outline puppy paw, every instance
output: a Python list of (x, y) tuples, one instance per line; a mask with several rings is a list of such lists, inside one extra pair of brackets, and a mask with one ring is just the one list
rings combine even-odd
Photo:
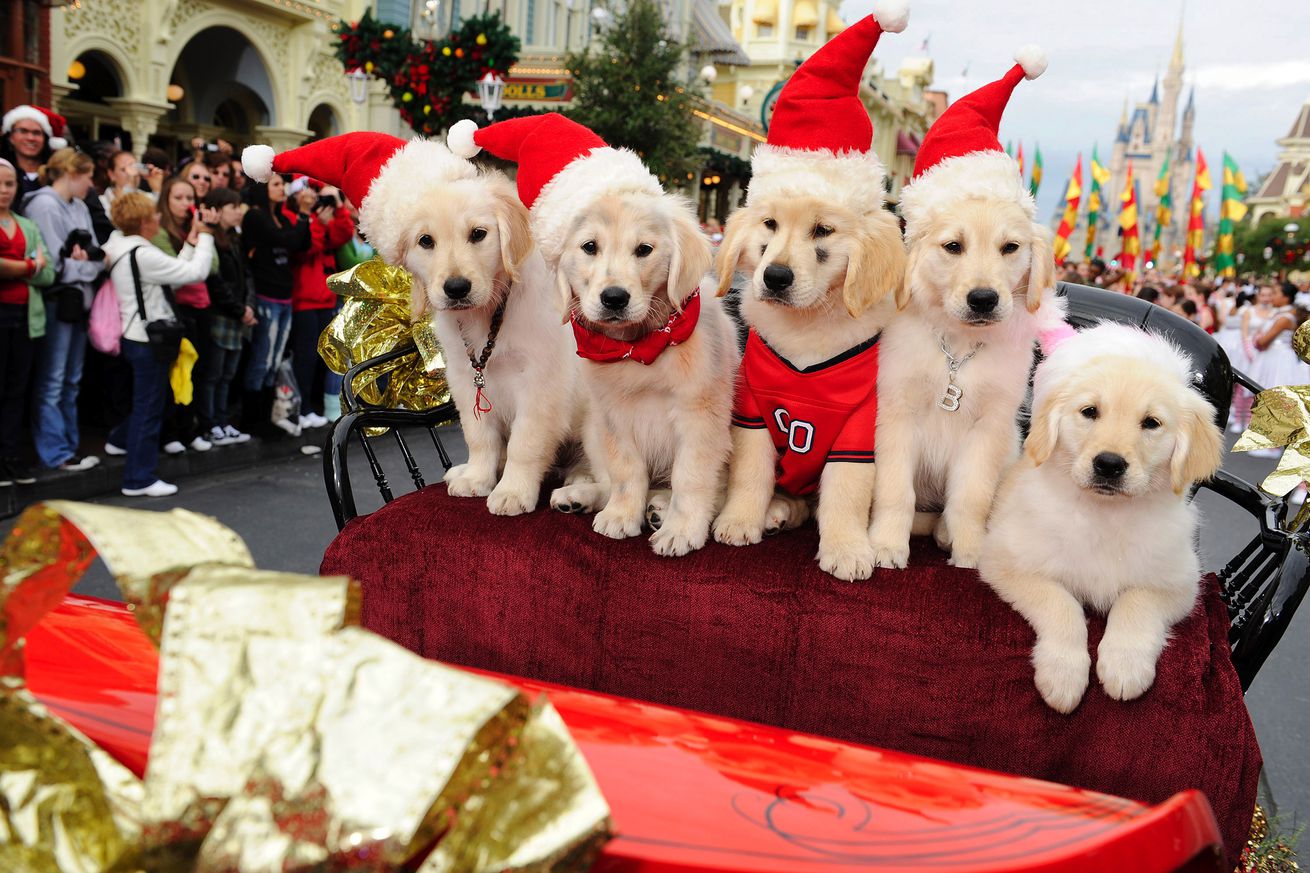
[(1084, 695), (1089, 681), (1090, 659), (1085, 649), (1048, 644), (1039, 641), (1034, 650), (1035, 684), (1042, 698), (1050, 707), (1063, 714), (1068, 714), (1076, 708)]
[(959, 568), (977, 569), (980, 560), (981, 550), (981, 544), (968, 544), (957, 540), (951, 547), (951, 554), (948, 560), (949, 565)]
[(1130, 700), (1139, 697), (1153, 684), (1156, 670), (1156, 660), (1152, 654), (1139, 648), (1112, 644), (1107, 646), (1103, 643), (1098, 649), (1097, 660), (1097, 676), (1107, 695), (1116, 700)]
[(724, 544), (736, 546), (744, 546), (760, 543), (764, 533), (764, 525), (757, 520), (738, 516), (729, 516), (725, 513), (717, 518), (712, 525), (712, 529), (715, 540)]
[(775, 494), (771, 499), (766, 515), (764, 527), (764, 535), (769, 536), (798, 527), (809, 519), (808, 503), (804, 499)]
[(947, 524), (944, 516), (939, 516), (933, 528), (933, 536), (934, 540), (940, 549), (947, 552), (952, 552), (953, 541), (949, 527)]
[(533, 483), (513, 483), (503, 480), (491, 493), (487, 502), (489, 511), (494, 515), (507, 516), (516, 516), (533, 511), (536, 507), (540, 489)]
[(448, 494), (455, 497), (486, 497), (490, 495), (496, 484), (493, 475), (484, 475), (477, 472), (468, 463), (451, 468), (446, 474), (444, 480), (448, 487)]
[(654, 490), (649, 494), (645, 514), (646, 523), (653, 530), (658, 531), (667, 516), (671, 501), (671, 491), (667, 489)]
[(613, 539), (622, 539), (636, 536), (641, 533), (643, 519), (641, 514), (627, 515), (608, 506), (597, 514), (593, 522), (593, 531)]
[(871, 578), (876, 562), (876, 554), (871, 544), (865, 539), (851, 542), (832, 543), (821, 540), (818, 553), (819, 566), (825, 572), (845, 581), (865, 580)]
[(596, 511), (602, 501), (601, 489), (594, 483), (580, 482), (555, 489), (550, 496), (550, 506), (556, 511), (573, 514), (589, 514)]
[(656, 554), (668, 557), (680, 557), (703, 547), (708, 539), (708, 526), (690, 524), (680, 518), (665, 518), (663, 525), (650, 538), (651, 547)]
[(899, 569), (906, 569), (910, 552), (909, 543), (898, 544), (880, 543), (876, 541), (872, 545), (875, 566), (880, 568)]

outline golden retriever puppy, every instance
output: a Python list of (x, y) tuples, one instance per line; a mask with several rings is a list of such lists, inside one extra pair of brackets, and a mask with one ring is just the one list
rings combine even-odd
[[(822, 569), (846, 580), (869, 578), (874, 566), (868, 531), (873, 494), (874, 421), (877, 403), (835, 413), (843, 389), (853, 381), (873, 394), (880, 331), (894, 313), (890, 294), (902, 281), (905, 257), (897, 220), (882, 205), (881, 196), (858, 211), (830, 198), (784, 191), (767, 192), (730, 217), (718, 263), (720, 295), (728, 290), (735, 270), (750, 272), (750, 283), (742, 295), (741, 312), (751, 331), (741, 378), (753, 412), (736, 411), (727, 501), (713, 527), (716, 540), (733, 545), (757, 544), (764, 534), (803, 523), (810, 513), (807, 498), (817, 494), (817, 517), (820, 533), (818, 559)], [(787, 377), (776, 384), (754, 385), (752, 354)]]
[(1025, 457), (1010, 471), (999, 493), (979, 565), (983, 579), (1032, 624), (1037, 636), (1033, 657), (1036, 685), (1045, 702), (1064, 714), (1076, 708), (1088, 684), (1090, 663), (1084, 605), (1108, 614), (1106, 631), (1098, 647), (1096, 672), (1105, 692), (1114, 699), (1134, 699), (1150, 687), (1171, 627), (1191, 612), (1197, 597), (1201, 569), (1193, 546), (1198, 516), (1187, 495), (1191, 484), (1214, 475), (1222, 460), (1222, 441), (1211, 406), (1192, 387), (1192, 367), (1186, 355), (1161, 338), (1125, 325), (1102, 324), (1062, 343), (1038, 369), (1031, 431), (1025, 444)]
[[(593, 522), (595, 531), (615, 539), (636, 536), (642, 531), (650, 486), (669, 483), (672, 495), (650, 544), (658, 555), (680, 556), (705, 545), (718, 498), (730, 449), (729, 426), (736, 352), (731, 325), (716, 298), (702, 299), (697, 289), (712, 260), (708, 244), (685, 201), (669, 194), (629, 191), (602, 194), (583, 207), (564, 236), (556, 269), (560, 299), (574, 326), (588, 398), (584, 443), (598, 483), (566, 486), (552, 494), (552, 505), (564, 511), (584, 512), (603, 505)], [(669, 333), (673, 341), (659, 344), (649, 360), (642, 351), (658, 333)], [(604, 349), (636, 350), (607, 358)]]

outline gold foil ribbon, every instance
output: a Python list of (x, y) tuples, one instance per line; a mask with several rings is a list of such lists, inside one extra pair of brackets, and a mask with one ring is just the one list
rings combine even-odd
[[(0, 552), (0, 649), (12, 670), (0, 692), (0, 869), (29, 871), (208, 871), (389, 870), (422, 862), (422, 871), (586, 870), (608, 835), (608, 808), (566, 728), (548, 704), (535, 707), (509, 686), (430, 662), (358, 627), (359, 593), (349, 580), (257, 571), (240, 539), (214, 520), (180, 510), (162, 514), (54, 501), (27, 510)], [(57, 604), (95, 555), (94, 544), (161, 649), (156, 725), (144, 784), (70, 726), (51, 714), (21, 686), (21, 635)]]
[(375, 258), (329, 277), (328, 287), (344, 299), (342, 308), (319, 338), (319, 353), (330, 369), (343, 375), (353, 366), (388, 352), (412, 345), (417, 346), (417, 353), (371, 368), (360, 374), (353, 388), (362, 400), (373, 405), (422, 411), (449, 402), (451, 398), (445, 375), (446, 360), (430, 320), (411, 322), (411, 295), (412, 277), (405, 271)]

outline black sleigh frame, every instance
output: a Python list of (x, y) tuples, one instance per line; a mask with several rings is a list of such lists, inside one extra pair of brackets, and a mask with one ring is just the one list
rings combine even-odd
[[(1230, 640), (1233, 659), (1244, 689), (1248, 687), (1283, 635), (1310, 586), (1310, 533), (1301, 527), (1291, 528), (1292, 515), (1289, 499), (1270, 496), (1251, 484), (1222, 470), (1214, 479), (1201, 485), (1253, 516), (1259, 532), (1217, 571), (1231, 619)], [(405, 468), (397, 474), (409, 477), (416, 490), (428, 484), (418, 457), (434, 454), (442, 469), (434, 481), (453, 465), (438, 428), (459, 418), (452, 402), (421, 412), (376, 406), (364, 402), (354, 390), (356, 379), (365, 371), (394, 365), (400, 359), (418, 354), (411, 345), (359, 363), (346, 374), (343, 389), (343, 415), (332, 425), (324, 458), (327, 491), (338, 528), (342, 528), (358, 515), (348, 460), (353, 446), (363, 451), (375, 487), (385, 503), (395, 498), (378, 450), (388, 440), (398, 448)], [(1215, 407), (1217, 423), (1225, 426), (1235, 385), (1257, 394), (1260, 389), (1249, 377), (1233, 369), (1218, 342), (1191, 322), (1142, 300), (1081, 285), (1060, 282), (1057, 292), (1067, 298), (1069, 322), (1081, 328), (1106, 319), (1143, 327), (1166, 335), (1190, 355), (1196, 367), (1199, 388)], [(412, 443), (416, 429), (426, 434)]]

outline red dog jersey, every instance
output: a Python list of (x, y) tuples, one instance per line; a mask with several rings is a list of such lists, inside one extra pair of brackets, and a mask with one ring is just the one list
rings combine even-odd
[(796, 496), (812, 493), (818, 486), (823, 466), (830, 461), (872, 463), (875, 457), (874, 448), (877, 408), (876, 383), (878, 360), (877, 336), (825, 362), (800, 370), (782, 358), (751, 329), (740, 369), (732, 422), (737, 427), (768, 430), (779, 455), (777, 465), (777, 486)]

